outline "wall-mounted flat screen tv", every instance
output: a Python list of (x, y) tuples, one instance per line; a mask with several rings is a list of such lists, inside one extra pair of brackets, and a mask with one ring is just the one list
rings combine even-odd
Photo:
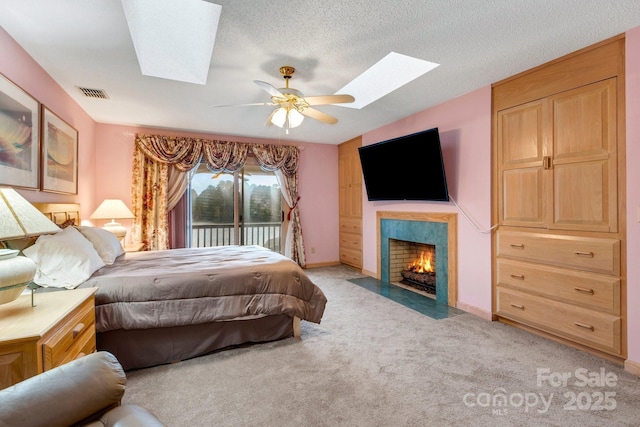
[(359, 147), (359, 153), (368, 200), (372, 201), (395, 200), (434, 201), (449, 201), (449, 197), (438, 128), (434, 128), (416, 133), (365, 146)]

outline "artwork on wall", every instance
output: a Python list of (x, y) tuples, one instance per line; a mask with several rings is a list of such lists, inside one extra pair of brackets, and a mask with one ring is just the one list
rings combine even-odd
[(38, 101), (0, 73), (0, 185), (6, 185), (25, 188), (37, 189), (39, 185), (40, 121), (40, 109)]
[(78, 160), (78, 131), (44, 106), (42, 106), (42, 171), (41, 190), (51, 192), (70, 194), (77, 194)]

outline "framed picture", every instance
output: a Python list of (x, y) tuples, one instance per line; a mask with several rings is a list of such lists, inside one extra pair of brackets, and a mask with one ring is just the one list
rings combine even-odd
[(40, 165), (39, 161), (40, 145), (40, 107), (38, 101), (0, 73), (0, 185), (4, 185), (34, 189), (38, 189)]
[(78, 160), (78, 131), (43, 105), (42, 110), (42, 171), (41, 190), (51, 192), (69, 194), (77, 194)]

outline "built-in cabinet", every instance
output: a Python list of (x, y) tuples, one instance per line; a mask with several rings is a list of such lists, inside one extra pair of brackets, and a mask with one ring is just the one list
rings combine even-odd
[(494, 151), (494, 215), (499, 224), (494, 241), (494, 313), (498, 319), (609, 357), (622, 359), (626, 356), (624, 224), (624, 38), (618, 37), (493, 85)]
[(338, 145), (339, 163), (339, 251), (340, 262), (361, 269), (362, 267), (362, 198), (363, 182), (361, 166), (359, 158), (358, 149), (361, 145), (361, 136)]

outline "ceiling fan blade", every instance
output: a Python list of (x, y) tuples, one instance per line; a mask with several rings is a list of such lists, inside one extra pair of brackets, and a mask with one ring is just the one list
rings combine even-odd
[(336, 95), (314, 96), (305, 97), (305, 101), (310, 105), (323, 105), (345, 103), (350, 103), (355, 101), (355, 98), (353, 96), (344, 94), (340, 94)]
[(261, 103), (257, 103), (237, 104), (218, 105), (214, 105), (211, 107), (215, 108), (222, 107), (234, 107), (255, 106), (270, 106), (277, 105), (271, 102), (263, 102)]
[(262, 81), (256, 80), (254, 80), (254, 83), (261, 87), (264, 90), (272, 96), (283, 98), (285, 97), (283, 93), (270, 84)]
[(300, 113), (311, 118), (330, 124), (334, 124), (338, 122), (338, 119), (320, 111), (313, 108), (306, 108), (302, 110), (301, 109)]

